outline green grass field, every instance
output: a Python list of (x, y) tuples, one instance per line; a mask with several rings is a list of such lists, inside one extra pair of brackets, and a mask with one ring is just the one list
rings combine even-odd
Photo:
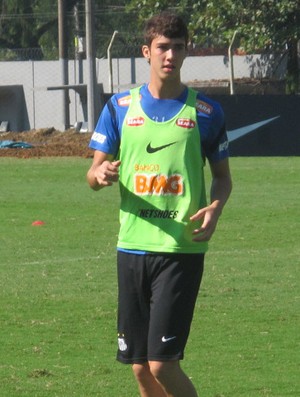
[[(0, 223), (0, 397), (7, 397), (72, 397), (139, 397), (130, 367), (116, 363), (116, 292), (115, 247), (118, 230), (118, 188), (114, 187), (96, 193), (89, 189), (84, 178), (91, 160), (72, 158), (53, 158), (24, 160), (0, 158), (1, 202)], [(300, 231), (299, 225), (300, 169), (300, 158), (232, 158), (231, 163), (234, 185), (232, 196), (224, 212), (207, 256), (205, 273), (183, 366), (187, 373), (193, 380), (201, 397), (300, 397), (300, 289), (299, 285)], [(34, 220), (44, 220), (45, 226), (31, 226)]]

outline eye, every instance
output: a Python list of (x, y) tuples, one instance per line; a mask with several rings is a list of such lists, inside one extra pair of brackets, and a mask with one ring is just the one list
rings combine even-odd
[(166, 45), (160, 44), (159, 46), (158, 44), (158, 49), (162, 50), (163, 51), (167, 51), (169, 47)]
[(185, 49), (185, 45), (183, 44), (179, 44), (175, 45), (175, 50), (178, 51), (183, 51)]

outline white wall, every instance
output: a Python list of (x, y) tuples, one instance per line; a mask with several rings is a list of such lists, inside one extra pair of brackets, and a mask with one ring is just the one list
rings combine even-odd
[[(0, 62), (0, 108), (6, 106), (4, 96), (1, 97), (1, 86), (16, 85), (23, 85), (29, 122), (31, 129), (54, 127), (58, 129), (64, 129), (63, 116), (63, 104), (62, 91), (58, 90), (50, 91), (46, 87), (60, 86), (62, 79), (60, 61), (18, 61), (16, 62)], [(229, 79), (228, 58), (221, 56), (210, 56), (208, 57), (188, 57), (185, 61), (181, 73), (183, 82), (191, 84), (194, 80), (200, 81)], [(148, 80), (149, 72), (149, 66), (144, 58), (128, 58), (126, 59), (113, 59), (113, 76), (114, 92), (119, 92), (134, 86), (142, 84)], [(273, 60), (272, 55), (266, 59), (259, 55), (250, 56), (234, 56), (234, 64), (235, 78), (252, 77), (264, 77), (268, 76), (270, 66)], [(78, 94), (73, 90), (69, 90), (70, 102), (70, 121), (72, 126), (78, 121), (84, 121), (83, 108)], [(96, 72), (98, 83), (102, 83), (104, 92), (110, 92), (109, 82), (108, 63), (106, 59), (96, 59)], [(69, 64), (69, 84), (79, 84), (79, 65), (77, 61), (71, 60)], [(277, 77), (283, 78), (286, 66), (284, 63), (277, 71)], [(83, 61), (83, 83), (87, 82), (87, 63)]]

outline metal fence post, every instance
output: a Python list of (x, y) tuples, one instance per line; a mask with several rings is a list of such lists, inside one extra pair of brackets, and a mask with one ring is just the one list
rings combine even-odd
[(230, 70), (230, 93), (232, 96), (235, 92), (234, 87), (234, 72), (233, 57), (232, 50), (234, 45), (236, 41), (238, 31), (235, 31), (231, 41), (230, 45), (228, 49), (229, 66)]
[(88, 131), (93, 132), (95, 125), (95, 105), (96, 83), (96, 77), (95, 54), (94, 31), (94, 0), (86, 0), (85, 3), (86, 20), (87, 60), (88, 71), (87, 94), (87, 103), (88, 125)]

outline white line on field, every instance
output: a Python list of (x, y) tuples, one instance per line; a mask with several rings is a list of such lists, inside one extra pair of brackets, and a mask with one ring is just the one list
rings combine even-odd
[(85, 257), (67, 258), (63, 258), (59, 259), (57, 258), (41, 260), (37, 261), (27, 262), (23, 262), (20, 264), (25, 266), (28, 265), (34, 265), (53, 264), (61, 264), (71, 262), (75, 262), (93, 260), (98, 260), (102, 257), (98, 256), (93, 256), (95, 257)]

